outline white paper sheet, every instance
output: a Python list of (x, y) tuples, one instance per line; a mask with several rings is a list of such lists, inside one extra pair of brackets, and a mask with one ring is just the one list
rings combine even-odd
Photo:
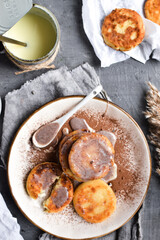
[[(143, 63), (145, 63), (149, 59), (151, 54), (154, 49), (160, 49), (160, 26), (145, 18), (143, 12), (144, 4), (144, 0), (133, 0), (135, 1), (127, 0), (87, 0), (83, 0), (82, 14), (84, 30), (90, 41), (98, 58), (100, 59), (101, 63), (101, 67), (106, 67), (111, 65), (111, 64), (125, 60), (131, 57)], [(136, 11), (143, 17), (145, 28), (145, 36), (143, 41), (140, 45), (129, 51), (123, 52), (117, 51), (111, 48), (104, 43), (101, 33), (101, 27), (105, 16), (109, 14), (114, 8), (127, 8), (132, 9)], [(159, 58), (156, 59), (159, 60)]]

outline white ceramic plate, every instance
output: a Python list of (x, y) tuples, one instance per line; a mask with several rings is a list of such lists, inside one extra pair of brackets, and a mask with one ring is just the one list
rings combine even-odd
[[(8, 175), (11, 192), (16, 202), (20, 209), (29, 220), (37, 226), (45, 231), (61, 238), (79, 239), (99, 237), (109, 233), (117, 229), (123, 225), (137, 212), (145, 197), (149, 184), (151, 172), (151, 161), (149, 148), (146, 139), (137, 123), (132, 118), (132, 117), (119, 107), (112, 103), (108, 103), (107, 115), (107, 119), (112, 119), (112, 125), (109, 130), (114, 131), (117, 136), (117, 145), (115, 161), (118, 165), (118, 180), (113, 181), (113, 186), (116, 190), (117, 202), (116, 210), (113, 215), (103, 222), (96, 224), (91, 224), (86, 222), (80, 217), (76, 213), (71, 205), (61, 212), (54, 214), (48, 214), (43, 211), (40, 201), (31, 199), (27, 194), (25, 188), (25, 180), (28, 173), (35, 164), (33, 160), (37, 153), (36, 151), (31, 150), (30, 142), (31, 134), (44, 123), (49, 122), (62, 115), (80, 101), (82, 98), (78, 96), (70, 97), (62, 98), (47, 104), (30, 116), (21, 127), (15, 137), (10, 150), (8, 165)], [(107, 101), (96, 98), (88, 103), (80, 112), (82, 111), (83, 115), (89, 116), (93, 124), (96, 119), (100, 121), (100, 116), (103, 116), (106, 109)], [(117, 183), (119, 187), (115, 187)], [(42, 160), (41, 161), (45, 160), (45, 156)]]

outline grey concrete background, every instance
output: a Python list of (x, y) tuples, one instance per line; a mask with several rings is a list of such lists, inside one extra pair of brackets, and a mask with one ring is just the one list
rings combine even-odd
[[(83, 27), (81, 14), (82, 2), (81, 0), (44, 0), (46, 1), (38, 0), (35, 2), (44, 6), (45, 6), (55, 14), (59, 22), (61, 29), (61, 45), (59, 53), (55, 61), (56, 68), (66, 64), (71, 69), (85, 62), (87, 62), (95, 68), (101, 80), (102, 85), (114, 102), (131, 114), (133, 118), (137, 121), (146, 136), (148, 133), (148, 126), (143, 114), (146, 107), (145, 96), (147, 89), (147, 82), (151, 81), (156, 87), (160, 89), (160, 62), (150, 60), (144, 65), (132, 59), (113, 65), (107, 68), (100, 68), (100, 62), (94, 53), (93, 49), (84, 32)], [(160, 230), (160, 177), (155, 172), (155, 161), (154, 152), (152, 149), (152, 159), (153, 165), (151, 181), (148, 193), (145, 202), (145, 209), (143, 217), (143, 240), (160, 240)], [(22, 84), (29, 80), (47, 71), (45, 70), (40, 70), (16, 76), (15, 73), (18, 69), (10, 61), (5, 54), (0, 54), (0, 95), (3, 99), (6, 94), (14, 89), (18, 89)], [(9, 190), (6, 173), (1, 167), (0, 169), (0, 190), (13, 216), (17, 217), (19, 223), (21, 227), (21, 233), (25, 240), (36, 240), (42, 232), (25, 218), (17, 207), (12, 198)], [(2, 118), (1, 116), (0, 125), (0, 130), (2, 127)]]

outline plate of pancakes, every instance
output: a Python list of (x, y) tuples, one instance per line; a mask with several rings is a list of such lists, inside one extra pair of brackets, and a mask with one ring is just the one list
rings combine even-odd
[(106, 100), (95, 98), (91, 100), (65, 123), (58, 134), (56, 138), (50, 145), (42, 149), (35, 147), (32, 142), (32, 137), (36, 130), (45, 124), (49, 123), (62, 116), (82, 100), (83, 96), (67, 96), (48, 103), (32, 114), (22, 125), (19, 129), (12, 143), (9, 154), (8, 161), (8, 176), (11, 193), (18, 206), (27, 219), (44, 231), (60, 238), (71, 239), (86, 239), (99, 237), (110, 233), (121, 227), (134, 216), (142, 204), (146, 195), (150, 181), (151, 171), (151, 158), (149, 148), (145, 137), (139, 126), (130, 115), (118, 106)]

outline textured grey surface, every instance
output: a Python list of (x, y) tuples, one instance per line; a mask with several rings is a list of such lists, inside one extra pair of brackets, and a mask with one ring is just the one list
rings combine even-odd
[[(147, 82), (150, 81), (157, 87), (160, 89), (160, 62), (153, 60), (148, 61), (145, 65), (131, 59), (111, 66), (108, 68), (100, 69), (100, 63), (95, 55), (91, 46), (83, 30), (81, 14), (81, 0), (57, 0), (59, 1), (48, 0), (44, 1), (38, 0), (36, 2), (49, 8), (57, 16), (61, 29), (61, 45), (59, 53), (55, 61), (56, 68), (66, 64), (70, 69), (75, 67), (84, 62), (89, 62), (95, 69), (101, 80), (101, 82), (113, 101), (130, 113), (140, 126), (147, 137), (148, 130), (147, 122), (146, 122), (142, 113), (145, 109), (146, 104), (145, 99), (145, 95), (147, 88)], [(153, 167), (150, 187), (145, 200), (145, 206), (142, 217), (144, 240), (159, 240), (160, 232), (160, 223), (159, 219), (160, 213), (160, 178), (155, 172), (155, 159), (152, 150), (152, 157)], [(14, 74), (18, 69), (10, 62), (6, 56), (0, 54), (0, 96), (3, 97), (10, 91), (17, 89), (28, 80), (32, 79), (42, 74), (45, 70), (27, 73), (17, 76)], [(25, 218), (16, 206), (11, 196), (8, 185), (5, 171), (0, 167), (0, 191), (13, 215), (16, 216), (21, 226), (21, 232), (25, 240), (38, 239), (39, 234), (42, 232)], [(124, 240), (128, 240), (127, 235)], [(2, 125), (2, 120), (1, 118), (0, 123)]]

